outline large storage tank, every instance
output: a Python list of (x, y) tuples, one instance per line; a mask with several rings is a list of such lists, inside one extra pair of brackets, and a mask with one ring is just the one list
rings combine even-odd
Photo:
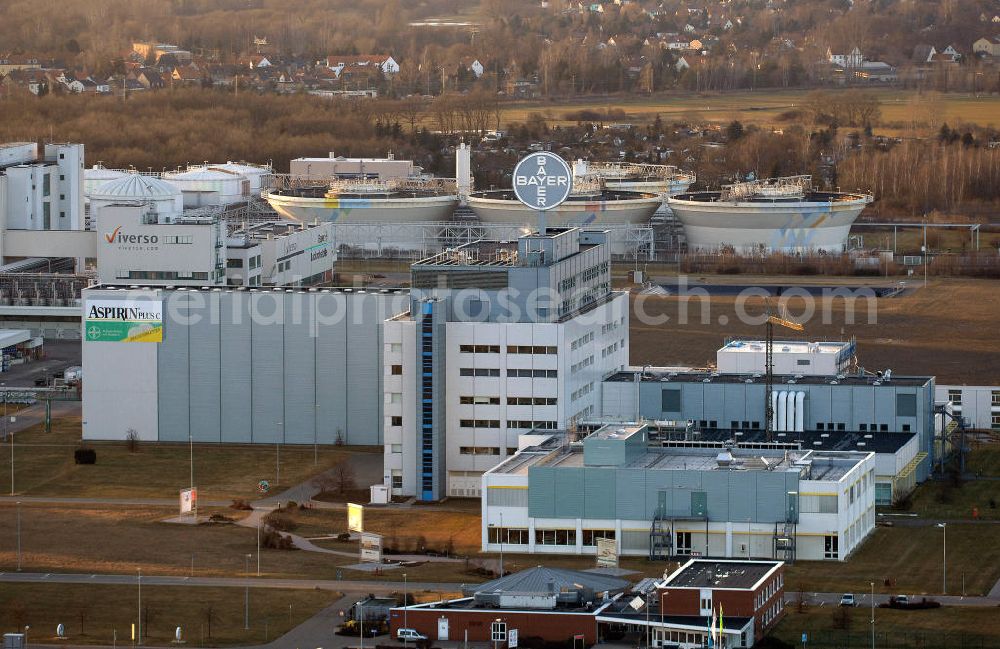
[(125, 177), (129, 174), (124, 171), (114, 169), (110, 169), (98, 164), (90, 168), (84, 170), (84, 190), (85, 198), (89, 199), (90, 195), (101, 186), (111, 181)]
[(218, 170), (242, 175), (248, 182), (249, 192), (254, 195), (259, 196), (262, 190), (268, 188), (269, 180), (273, 174), (273, 170), (270, 166), (258, 165), (228, 161), (224, 164), (215, 164), (209, 165), (208, 169)]
[(194, 168), (181, 172), (173, 172), (164, 174), (163, 179), (182, 191), (184, 207), (189, 208), (217, 205), (226, 205), (244, 200), (247, 180), (242, 174), (211, 168)]
[(184, 207), (182, 193), (178, 188), (160, 179), (135, 173), (129, 173), (121, 178), (105, 183), (90, 194), (91, 214), (94, 215), (104, 206), (117, 203), (139, 201), (151, 204), (160, 222), (168, 221), (183, 212)]

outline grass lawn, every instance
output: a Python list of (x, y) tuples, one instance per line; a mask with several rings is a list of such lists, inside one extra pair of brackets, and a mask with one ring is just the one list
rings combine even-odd
[[(244, 555), (256, 555), (256, 533), (254, 529), (230, 525), (183, 525), (160, 522), (163, 518), (176, 515), (176, 509), (161, 507), (127, 507), (55, 506), (24, 504), (21, 509), (22, 567), (24, 571), (133, 574), (140, 567), (144, 573), (162, 575), (190, 575), (193, 557), (195, 576), (244, 576)], [(335, 579), (338, 565), (352, 563), (350, 559), (310, 552), (261, 549), (261, 576), (318, 579)], [(12, 570), (16, 564), (15, 504), (0, 504), (0, 571)], [(235, 516), (243, 514), (232, 510), (219, 510)], [(256, 559), (251, 559), (252, 568), (256, 569)]]
[[(875, 613), (876, 647), (894, 647), (952, 648), (957, 647), (1000, 647), (1000, 615), (995, 608), (979, 607), (947, 607), (939, 609), (906, 611), (876, 608)], [(871, 642), (870, 609), (863, 607), (847, 609), (849, 618), (848, 629), (834, 628), (838, 607), (810, 607), (799, 614), (791, 602), (786, 608), (786, 614), (772, 634), (776, 638), (797, 647), (801, 645), (802, 632), (808, 633), (808, 647), (869, 647)]]
[[(800, 561), (788, 568), (786, 575), (786, 589), (790, 591), (868, 592), (870, 582), (874, 580), (876, 593), (920, 595), (936, 595), (942, 592), (942, 529), (935, 526), (924, 527), (878, 527), (872, 536), (847, 562), (828, 562)], [(1000, 534), (1000, 528), (994, 525), (952, 524), (947, 527), (947, 558), (948, 594), (961, 594), (964, 574), (966, 595), (985, 595), (1000, 578), (1000, 544), (995, 543)], [(886, 586), (886, 580), (895, 585)]]
[(984, 476), (995, 477), (1000, 477), (1000, 444), (993, 443), (993, 445), (980, 447), (973, 450), (967, 457), (967, 471), (973, 474), (980, 473)]
[[(923, 518), (938, 519), (973, 519), (973, 508), (977, 508), (979, 520), (1000, 520), (1000, 480), (972, 480), (963, 482), (960, 486), (953, 486), (946, 481), (933, 480), (925, 482), (916, 489), (911, 497), (911, 506), (908, 512), (917, 513)], [(990, 508), (991, 499), (998, 507)], [(1000, 537), (1000, 526), (996, 534)]]
[[(540, 113), (551, 118), (553, 124), (571, 124), (576, 122), (565, 119), (567, 113), (583, 110), (623, 109), (626, 117), (611, 118), (612, 122), (645, 123), (653, 121), (658, 113), (666, 121), (691, 117), (718, 123), (725, 123), (734, 119), (767, 127), (781, 127), (790, 124), (778, 118), (783, 112), (801, 109), (810, 90), (773, 91), (769, 90), (756, 92), (737, 92), (722, 94), (695, 94), (659, 95), (651, 97), (633, 96), (584, 97), (578, 100), (560, 100), (550, 103), (540, 101), (513, 103), (504, 109), (502, 121), (506, 127), (515, 122), (524, 122), (531, 113)], [(952, 124), (971, 122), (985, 126), (1000, 124), (1000, 97), (976, 97), (963, 94), (941, 94), (942, 120)], [(907, 122), (911, 119), (912, 107), (909, 102), (916, 93), (907, 91), (883, 90), (875, 89), (881, 103), (882, 123)]]
[[(142, 586), (142, 606), (144, 611), (143, 641), (151, 645), (167, 645), (173, 640), (175, 628), (181, 625), (186, 643), (195, 646), (219, 646), (263, 643), (285, 633), (341, 597), (338, 593), (310, 590), (251, 590), (249, 595), (250, 629), (244, 630), (244, 588)], [(28, 642), (56, 642), (55, 631), (58, 624), (64, 624), (66, 637), (75, 644), (112, 644), (116, 633), (118, 643), (125, 647), (130, 643), (131, 625), (137, 622), (138, 612), (137, 586), (58, 584), (2, 584), (0, 588), (0, 626), (4, 632), (13, 632), (29, 624)]]
[[(15, 488), (18, 494), (78, 497), (177, 498), (178, 490), (189, 485), (189, 448), (187, 444), (140, 443), (137, 452), (130, 453), (124, 442), (87, 442), (97, 453), (97, 463), (93, 465), (76, 465), (72, 454), (80, 445), (80, 417), (71, 417), (53, 421), (51, 433), (45, 433), (41, 424), (17, 434), (15, 446)], [(318, 463), (314, 465), (313, 447), (281, 446), (281, 483), (275, 486), (276, 448), (271, 446), (197, 444), (194, 448), (194, 478), (201, 500), (223, 500), (259, 497), (255, 487), (260, 479), (271, 481), (271, 493), (301, 482), (333, 466), (353, 453), (368, 451), (326, 446), (319, 446)], [(0, 484), (10, 484), (10, 445), (0, 445)]]

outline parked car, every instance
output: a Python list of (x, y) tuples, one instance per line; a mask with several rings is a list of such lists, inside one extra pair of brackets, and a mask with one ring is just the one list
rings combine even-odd
[(909, 604), (908, 595), (898, 595), (894, 598), (897, 605), (903, 606), (907, 606)]
[(414, 629), (410, 628), (399, 628), (396, 633), (397, 640), (414, 642), (427, 640), (427, 636), (421, 634)]
[(842, 606), (853, 607), (857, 606), (854, 594), (848, 593), (842, 595), (839, 605)]

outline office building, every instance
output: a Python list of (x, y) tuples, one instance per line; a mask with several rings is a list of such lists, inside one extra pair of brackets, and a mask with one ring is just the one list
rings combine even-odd
[(226, 284), (237, 286), (307, 286), (331, 281), (336, 257), (336, 250), (332, 238), (332, 223), (306, 224), (282, 222), (269, 222), (245, 226), (227, 237), (226, 254)]
[(483, 475), (482, 551), (497, 552), (502, 545), (506, 551), (520, 553), (596, 554), (599, 539), (614, 539), (617, 554), (661, 558), (700, 556), (786, 560), (844, 560), (870, 535), (875, 525), (875, 452), (864, 450), (827, 450), (770, 448), (763, 444), (748, 448), (728, 444), (717, 447), (688, 444), (666, 446), (650, 442), (648, 425), (604, 426), (577, 443), (559, 434), (536, 446), (526, 448)]
[(415, 495), (423, 500), (438, 500), (447, 496), (479, 496), (481, 474), (517, 451), (519, 436), (534, 430), (566, 429), (599, 413), (599, 389), (602, 377), (628, 363), (628, 314), (626, 293), (611, 291), (607, 233), (569, 228), (522, 236), (517, 242), (482, 242), (459, 247), (413, 264), (410, 309), (384, 324), (385, 470), (394, 494)]

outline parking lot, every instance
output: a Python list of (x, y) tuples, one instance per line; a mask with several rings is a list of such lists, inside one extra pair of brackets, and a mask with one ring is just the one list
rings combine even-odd
[(81, 365), (82, 349), (80, 340), (44, 339), (44, 356), (41, 360), (33, 361), (18, 365), (14, 365), (6, 372), (0, 373), (0, 381), (10, 387), (26, 386), (33, 387), (37, 378), (48, 378), (50, 383), (53, 374), (64, 370), (68, 367)]

